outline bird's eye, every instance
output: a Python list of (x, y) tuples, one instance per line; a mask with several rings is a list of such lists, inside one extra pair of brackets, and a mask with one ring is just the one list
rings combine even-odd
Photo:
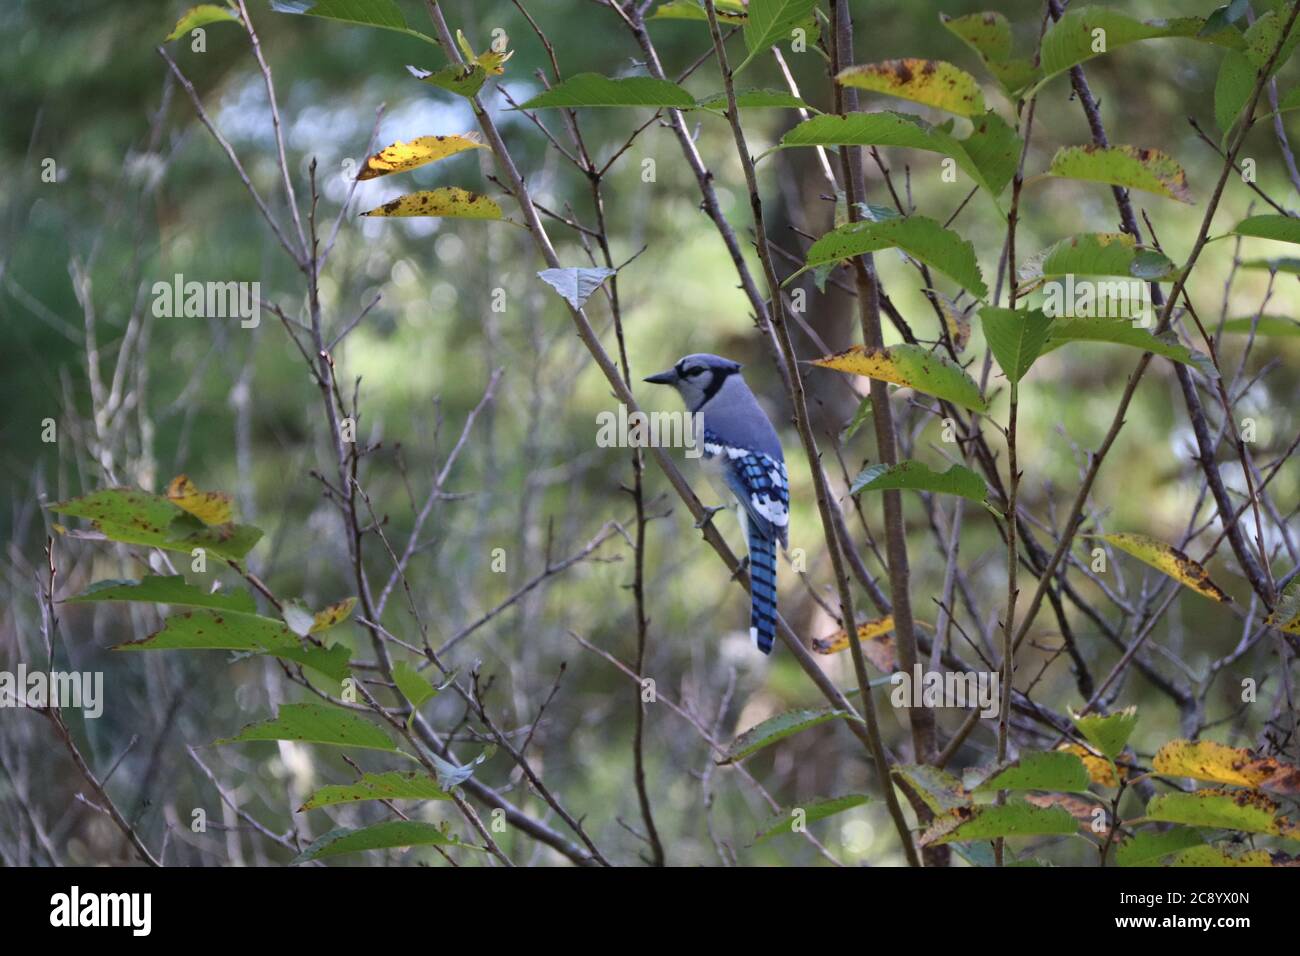
[(693, 377), (700, 374), (705, 370), (701, 367), (692, 367), (683, 370), (683, 374), (688, 377)]

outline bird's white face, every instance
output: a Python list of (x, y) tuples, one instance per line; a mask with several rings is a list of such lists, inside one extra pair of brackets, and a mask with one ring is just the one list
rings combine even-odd
[(738, 364), (716, 356), (704, 354), (696, 354), (683, 357), (670, 369), (644, 379), (648, 382), (670, 385), (678, 391), (688, 409), (695, 411), (710, 397), (725, 378), (739, 370)]

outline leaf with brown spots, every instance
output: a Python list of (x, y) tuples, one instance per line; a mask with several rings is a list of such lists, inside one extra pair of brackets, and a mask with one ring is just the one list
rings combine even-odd
[[(894, 640), (890, 633), (894, 625), (892, 614), (886, 616), (858, 624), (858, 635), (864, 654), (878, 670), (888, 674), (897, 668), (896, 650)], [(815, 652), (828, 655), (837, 653), (849, 648), (849, 639), (845, 630), (841, 628), (826, 637), (813, 639), (812, 647)]]
[(384, 732), (373, 723), (343, 708), (317, 703), (283, 704), (274, 719), (248, 725), (234, 737), (217, 740), (216, 744), (227, 744), (239, 742), (284, 740), (392, 752), (400, 752)]
[(1012, 57), (1013, 41), (1011, 26), (1006, 17), (1000, 13), (990, 11), (957, 17), (940, 14), (941, 21), (946, 28), (965, 42), (980, 58), (988, 69), (1008, 93), (1014, 93), (1032, 83), (1038, 77), (1038, 70), (1029, 59)]
[(837, 74), (836, 82), (842, 85), (897, 97), (967, 117), (975, 117), (984, 113), (985, 107), (983, 95), (978, 83), (970, 74), (946, 61), (911, 58), (903, 58), (847, 67)]
[(368, 158), (365, 166), (357, 175), (357, 180), (367, 180), (397, 172), (407, 171), (471, 149), (486, 149), (479, 134), (471, 132), (457, 135), (433, 135), (420, 137), (408, 143), (399, 141), (380, 150)]
[(347, 619), (350, 615), (357, 602), (357, 597), (349, 597), (329, 605), (314, 615), (309, 633), (316, 633), (332, 627)]
[(1222, 603), (1231, 603), (1231, 598), (1211, 580), (1205, 568), (1178, 549), (1148, 536), (1134, 533), (1115, 533), (1086, 536), (1102, 539), (1171, 577), (1190, 589)]
[(1101, 147), (1088, 145), (1060, 148), (1053, 158), (1048, 174), (1054, 177), (1096, 182), (1149, 192), (1188, 204), (1193, 202), (1183, 167), (1169, 155), (1157, 149), (1128, 146)]
[(1117, 787), (1120, 779), (1127, 776), (1129, 769), (1127, 762), (1117, 761), (1113, 763), (1105, 757), (1092, 752), (1079, 743), (1064, 743), (1056, 749), (1074, 754), (1082, 760), (1092, 782), (1107, 787)]
[(984, 804), (968, 808), (959, 808), (936, 818), (931, 826), (918, 840), (918, 845), (923, 847), (948, 843), (1011, 837), (1075, 833), (1078, 825), (1071, 813), (1060, 807), (1038, 807), (1021, 800), (1010, 800), (1004, 805)]
[(168, 500), (182, 509), (198, 518), (207, 525), (221, 525), (230, 523), (233, 519), (232, 495), (223, 492), (201, 491), (186, 475), (182, 474), (175, 477), (169, 484), (165, 493)]
[(854, 346), (846, 351), (814, 360), (812, 364), (842, 372), (876, 379), (923, 392), (975, 411), (986, 412), (987, 406), (978, 386), (961, 367), (938, 354), (919, 346), (906, 343), (886, 348), (869, 348)]
[(360, 215), (376, 217), (437, 217), (485, 220), (502, 220), (503, 216), (501, 207), (489, 197), (457, 187), (442, 187), (437, 189), (407, 194)]
[(1204, 781), (1270, 790), (1277, 793), (1292, 795), (1300, 793), (1300, 768), (1283, 763), (1272, 757), (1256, 757), (1248, 749), (1231, 747), (1212, 741), (1173, 740), (1161, 747), (1153, 759), (1153, 770), (1168, 776), (1187, 777)]
[(956, 777), (940, 769), (926, 765), (897, 765), (892, 769), (893, 774), (910, 786), (921, 800), (937, 814), (944, 813), (967, 807), (970, 803), (970, 796)]
[(1188, 826), (1221, 828), (1300, 839), (1297, 826), (1285, 817), (1279, 815), (1279, 804), (1268, 796), (1253, 790), (1202, 789), (1191, 793), (1169, 793), (1154, 797), (1146, 808), (1146, 820), (1183, 824)]

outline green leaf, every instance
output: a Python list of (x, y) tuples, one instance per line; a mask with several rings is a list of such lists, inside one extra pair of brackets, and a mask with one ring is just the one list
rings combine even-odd
[(828, 709), (803, 709), (786, 712), (767, 719), (736, 737), (723, 758), (716, 762), (720, 765), (735, 763), (770, 745), (804, 730), (838, 719), (854, 719), (847, 711)]
[(738, 73), (757, 55), (789, 37), (796, 27), (805, 26), (815, 17), (816, 0), (750, 0), (747, 6), (748, 15), (743, 26), (744, 39), (750, 55), (732, 72)]
[(952, 135), (952, 120), (935, 127), (916, 116), (887, 111), (842, 116), (830, 114), (811, 118), (795, 126), (782, 137), (779, 147), (856, 145), (913, 148), (951, 157), (972, 180), (994, 198), (1001, 193), (1014, 175), (1021, 145), (1020, 139), (999, 115), (991, 111), (973, 122), (972, 134), (962, 141)]
[(1230, 27), (1204, 35), (1206, 17), (1188, 17), (1142, 21), (1115, 10), (1091, 6), (1069, 11), (1046, 32), (1041, 43), (1040, 62), (1043, 78), (1034, 89), (1039, 88), (1049, 79), (1096, 56), (1138, 41), (1160, 38), (1187, 38), (1231, 48), (1243, 47), (1242, 35)]
[(1241, 263), (1241, 268), (1252, 270), (1266, 270), (1276, 273), (1296, 274), (1300, 276), (1300, 258), (1278, 257), (1279, 258), (1246, 260)]
[(1019, 382), (1030, 369), (1042, 350), (1053, 321), (1038, 310), (1013, 310), (989, 306), (982, 308), (979, 313), (986, 340), (1008, 380), (1014, 384)]
[(572, 267), (549, 269), (537, 273), (539, 277), (549, 285), (576, 309), (581, 309), (587, 300), (607, 279), (616, 274), (616, 270), (602, 267), (591, 267), (585, 268)]
[(1192, 590), (1221, 603), (1231, 603), (1231, 598), (1211, 580), (1205, 568), (1175, 547), (1145, 535), (1133, 533), (1112, 533), (1108, 534), (1087, 536), (1104, 540), (1167, 575)]
[[(707, 12), (698, 0), (670, 0), (661, 3), (647, 19), (677, 19), (707, 22), (708, 18)], [(716, 0), (715, 7), (719, 22), (743, 24), (747, 18), (742, 0)]]
[(1278, 865), (1295, 865), (1290, 863), (1284, 864), (1275, 864), (1271, 854), (1266, 850), (1224, 845), (1196, 846), (1183, 850), (1169, 864), (1174, 867), (1254, 867), (1263, 868)]
[(996, 792), (1002, 790), (1041, 790), (1063, 792), (1087, 792), (1090, 780), (1087, 769), (1078, 756), (1064, 751), (1024, 752), (1019, 759), (995, 771), (974, 789), (973, 793)]
[(313, 0), (271, 0), (272, 11), (289, 14), (307, 15), (349, 23), (406, 32), (408, 25), (399, 6), (392, 0)]
[(472, 63), (464, 66), (456, 65), (449, 66), (436, 71), (429, 71), (407, 64), (407, 70), (418, 80), (470, 99), (478, 93), (488, 78), (487, 72), (480, 64)]
[(973, 471), (958, 464), (952, 465), (947, 471), (940, 473), (932, 470), (925, 463), (914, 460), (904, 460), (892, 466), (881, 463), (867, 467), (853, 481), (848, 492), (852, 495), (865, 491), (892, 489), (905, 489), (958, 495), (981, 504), (985, 503), (987, 495), (987, 486), (983, 478)]
[(262, 530), (248, 525), (227, 524), (208, 526), (163, 497), (134, 489), (112, 488), (101, 490), (85, 496), (48, 505), (49, 509), (58, 513), (90, 520), (94, 528), (110, 540), (177, 551), (188, 552), (200, 546), (222, 558), (241, 560), (262, 536)]
[(216, 22), (240, 22), (238, 15), (230, 8), (213, 4), (199, 4), (186, 11), (178, 21), (170, 34), (164, 38), (164, 42), (171, 42), (195, 29)]
[(984, 97), (978, 83), (970, 74), (946, 61), (911, 58), (905, 58), (845, 67), (834, 78), (841, 85), (893, 96), (967, 117), (982, 116), (985, 111)]
[(1177, 272), (1175, 264), (1159, 251), (1138, 246), (1132, 236), (1125, 233), (1083, 233), (1060, 240), (1019, 270), (1023, 281), (1069, 275), (1084, 276), (1119, 276), (1154, 281), (1172, 281)]
[(987, 290), (971, 243), (928, 217), (914, 215), (876, 222), (861, 221), (849, 223), (823, 235), (808, 249), (805, 266), (786, 281), (816, 266), (890, 248), (898, 248), (949, 277), (981, 299), (987, 297)]
[(1120, 867), (1157, 866), (1162, 859), (1180, 851), (1204, 844), (1199, 830), (1180, 827), (1175, 827), (1162, 832), (1143, 831), (1126, 840), (1116, 848), (1115, 861)]
[(1050, 329), (1048, 340), (1041, 352), (1046, 354), (1070, 342), (1102, 342), (1123, 345), (1160, 355), (1173, 361), (1194, 367), (1213, 379), (1218, 375), (1208, 357), (1183, 345), (1169, 332), (1156, 336), (1126, 319), (1102, 318), (1057, 318)]
[(391, 820), (357, 829), (339, 828), (330, 831), (316, 840), (293, 860), (291, 864), (299, 864), (343, 854), (378, 849), (418, 846), (451, 846), (475, 849), (481, 848), (460, 841), (448, 835), (442, 826), (427, 822), (408, 820)]
[[(1262, 70), (1274, 54), (1282, 40), (1282, 32), (1286, 24), (1279, 10), (1270, 10), (1259, 17), (1246, 31), (1244, 37), (1244, 52), (1257, 71)], [(1279, 53), (1269, 74), (1275, 73), (1290, 57), (1300, 39), (1300, 31), (1293, 27)]]
[(936, 352), (931, 352), (919, 345), (901, 344), (879, 349), (854, 346), (843, 352), (813, 360), (814, 365), (875, 379), (906, 387), (910, 387), (968, 409), (982, 413), (987, 411), (987, 404), (977, 385), (962, 368)]
[(1267, 214), (1248, 217), (1236, 225), (1232, 233), (1240, 236), (1267, 239), (1292, 243), (1300, 243), (1300, 219), (1282, 215)]
[(1060, 148), (1053, 158), (1048, 174), (1055, 177), (1096, 182), (1146, 191), (1185, 203), (1192, 203), (1184, 170), (1176, 160), (1159, 150), (1129, 146), (1116, 146), (1104, 147), (1087, 145)]
[(435, 779), (422, 772), (391, 772), (364, 775), (360, 780), (348, 784), (323, 786), (315, 791), (299, 810), (300, 812), (326, 806), (372, 800), (450, 800), (450, 794), (438, 787)]
[(1246, 317), (1227, 320), (1222, 326), (1223, 332), (1237, 334), (1249, 334), (1253, 331), (1257, 334), (1265, 335), (1300, 336), (1300, 321), (1284, 316), (1263, 315), (1258, 317)]
[(989, 804), (957, 809), (936, 817), (929, 829), (918, 839), (918, 845), (923, 847), (961, 841), (1055, 834), (1067, 835), (1076, 833), (1078, 824), (1068, 811), (1060, 807), (1039, 807), (1020, 800), (1010, 800), (1002, 806)]
[(396, 753), (400, 752), (384, 732), (374, 724), (342, 708), (318, 703), (282, 704), (275, 719), (247, 725), (237, 736), (216, 741), (217, 744), (257, 741), (286, 740), (335, 746), (378, 750)]
[(442, 187), (435, 189), (406, 194), (360, 215), (368, 217), (426, 217), (459, 218), (479, 220), (500, 220), (504, 218), (501, 207), (492, 198), (458, 187)]
[(852, 438), (872, 414), (872, 405), (870, 395), (863, 398), (853, 418), (843, 431), (843, 439), (847, 441)]
[[(741, 109), (750, 108), (784, 108), (816, 110), (801, 99), (786, 91), (763, 89), (736, 90), (737, 107)], [(721, 111), (726, 111), (729, 106), (726, 92), (723, 91), (696, 101), (697, 108)]]
[(814, 800), (786, 810), (778, 811), (761, 825), (754, 842), (757, 845), (776, 835), (795, 832), (795, 824), (805, 825), (834, 815), (870, 802), (871, 798), (864, 794), (850, 794), (838, 797)]
[(1175, 823), (1197, 827), (1220, 828), (1300, 839), (1295, 824), (1278, 815), (1279, 806), (1277, 802), (1261, 793), (1250, 790), (1205, 789), (1189, 793), (1173, 793), (1158, 795), (1151, 800), (1146, 809), (1146, 820)]
[(78, 595), (64, 599), (65, 603), (85, 603), (103, 601), (146, 602), (180, 606), (212, 608), (253, 614), (256, 610), (255, 602), (248, 592), (241, 590), (229, 592), (207, 590), (187, 583), (181, 575), (167, 576), (147, 575), (141, 580), (103, 580), (96, 582)]
[(1113, 760), (1121, 754), (1137, 723), (1137, 707), (1130, 707), (1109, 715), (1088, 714), (1083, 716), (1070, 714), (1077, 729), (1096, 750)]
[(1038, 70), (1030, 60), (1012, 57), (1013, 41), (1010, 23), (1000, 12), (971, 13), (956, 18), (940, 13), (940, 19), (944, 26), (969, 46), (1008, 93), (1014, 93), (1028, 86), (1037, 78)]
[(520, 105), (521, 110), (552, 108), (605, 107), (638, 107), (693, 109), (697, 102), (686, 90), (672, 82), (644, 76), (612, 78), (593, 73), (580, 73), (567, 79)]
[(970, 797), (956, 777), (942, 770), (926, 765), (896, 765), (893, 769), (893, 774), (910, 785), (923, 802), (936, 814), (941, 814), (970, 805)]
[(412, 724), (419, 709), (424, 703), (438, 695), (440, 688), (436, 688), (420, 674), (418, 670), (405, 661), (399, 661), (393, 668), (393, 679), (399, 690), (413, 708), (407, 722), (409, 727)]
[(1251, 97), (1259, 72), (1244, 53), (1229, 49), (1221, 62), (1216, 78), (1214, 93), (1214, 116), (1219, 128), (1226, 136)]

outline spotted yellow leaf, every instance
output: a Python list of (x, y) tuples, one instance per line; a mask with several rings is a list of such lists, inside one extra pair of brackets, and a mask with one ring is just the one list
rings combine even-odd
[(232, 498), (228, 493), (200, 491), (197, 487), (185, 474), (175, 476), (166, 489), (166, 496), (168, 500), (208, 525), (225, 525), (233, 520)]
[(961, 367), (942, 356), (919, 345), (905, 343), (885, 348), (872, 348), (856, 345), (842, 352), (814, 360), (812, 364), (916, 389), (965, 408), (986, 413), (987, 406), (978, 386)]
[(513, 51), (499, 51), (492, 49), (485, 50), (482, 54), (476, 54), (462, 31), (457, 30), (456, 39), (459, 46), (467, 61), (474, 66), (480, 67), (487, 73), (491, 75), (502, 75), (504, 71), (504, 63), (513, 56)]
[(967, 117), (983, 115), (985, 109), (984, 100), (979, 84), (969, 73), (945, 61), (911, 58), (906, 58), (846, 67), (835, 78), (839, 84), (894, 96)]
[(380, 217), (441, 217), (489, 220), (503, 218), (501, 207), (489, 197), (457, 187), (443, 187), (436, 189), (406, 194), (361, 215)]
[[(888, 615), (858, 625), (858, 635), (864, 654), (878, 670), (888, 673), (896, 669), (897, 665), (894, 641), (890, 633), (893, 629), (894, 623), (892, 615)], [(819, 653), (828, 655), (840, 652), (849, 647), (849, 639), (846, 630), (842, 628), (823, 638), (815, 638), (812, 643), (813, 650)]]
[(408, 143), (399, 141), (382, 149), (367, 159), (364, 168), (358, 173), (357, 180), (366, 180), (393, 173), (407, 171), (471, 149), (486, 149), (479, 135), (473, 132), (455, 135), (433, 135), (420, 137)]
[(1064, 743), (1056, 749), (1077, 755), (1083, 763), (1092, 782), (1107, 787), (1117, 787), (1120, 779), (1127, 776), (1129, 768), (1126, 763), (1120, 762), (1113, 764), (1106, 758), (1091, 751), (1079, 743)]
[(1192, 590), (1222, 603), (1231, 603), (1231, 598), (1211, 580), (1206, 569), (1177, 548), (1144, 535), (1132, 533), (1115, 533), (1091, 536), (1104, 540), (1173, 578)]
[(330, 628), (347, 619), (350, 615), (357, 602), (357, 597), (350, 597), (329, 605), (314, 615), (309, 632), (314, 633)]
[(1156, 772), (1170, 776), (1185, 777), (1211, 782), (1263, 789), (1286, 794), (1300, 793), (1300, 768), (1283, 763), (1272, 757), (1265, 758), (1257, 757), (1245, 748), (1234, 748), (1211, 741), (1173, 740), (1161, 747), (1154, 757), (1152, 766)]

